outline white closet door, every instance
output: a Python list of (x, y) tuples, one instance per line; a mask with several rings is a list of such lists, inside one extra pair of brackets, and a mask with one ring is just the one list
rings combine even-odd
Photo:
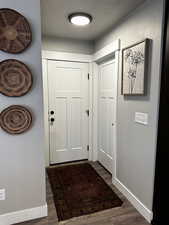
[(116, 105), (116, 88), (117, 80), (115, 72), (115, 61), (113, 60), (100, 65), (99, 68), (99, 148), (98, 157), (99, 161), (108, 171), (112, 173), (114, 160), (114, 149), (115, 133), (115, 129), (116, 123), (115, 125)]
[(88, 153), (87, 149), (88, 143), (88, 122), (89, 118), (86, 111), (88, 108), (88, 64), (83, 63), (67, 62), (52, 61), (48, 61), (49, 103), (50, 141), (50, 164), (60, 163), (78, 160), (88, 159)]

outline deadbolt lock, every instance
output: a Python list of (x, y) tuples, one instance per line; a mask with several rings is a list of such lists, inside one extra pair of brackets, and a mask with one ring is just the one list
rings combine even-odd
[(54, 122), (56, 120), (53, 118), (51, 118), (51, 122)]

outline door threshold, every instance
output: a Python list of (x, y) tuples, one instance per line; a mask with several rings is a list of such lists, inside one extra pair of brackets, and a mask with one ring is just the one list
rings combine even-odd
[(88, 159), (83, 159), (85, 160), (79, 160), (67, 162), (52, 164), (50, 164), (50, 167), (54, 167), (67, 165), (71, 165), (83, 163), (88, 161)]

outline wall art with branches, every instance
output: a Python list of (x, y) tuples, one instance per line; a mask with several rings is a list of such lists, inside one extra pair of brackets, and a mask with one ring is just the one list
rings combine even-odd
[(145, 40), (140, 42), (124, 49), (122, 51), (122, 94), (125, 95), (144, 95), (145, 93), (145, 78), (147, 70), (147, 64), (148, 66), (147, 60), (148, 60), (147, 56), (148, 50), (148, 39)]

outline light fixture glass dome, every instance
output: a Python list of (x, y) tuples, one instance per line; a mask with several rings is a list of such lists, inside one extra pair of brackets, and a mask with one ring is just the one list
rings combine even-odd
[(91, 23), (92, 21), (92, 16), (88, 14), (84, 13), (74, 13), (70, 15), (69, 16), (68, 18), (70, 22), (71, 23), (77, 26), (85, 26)]

